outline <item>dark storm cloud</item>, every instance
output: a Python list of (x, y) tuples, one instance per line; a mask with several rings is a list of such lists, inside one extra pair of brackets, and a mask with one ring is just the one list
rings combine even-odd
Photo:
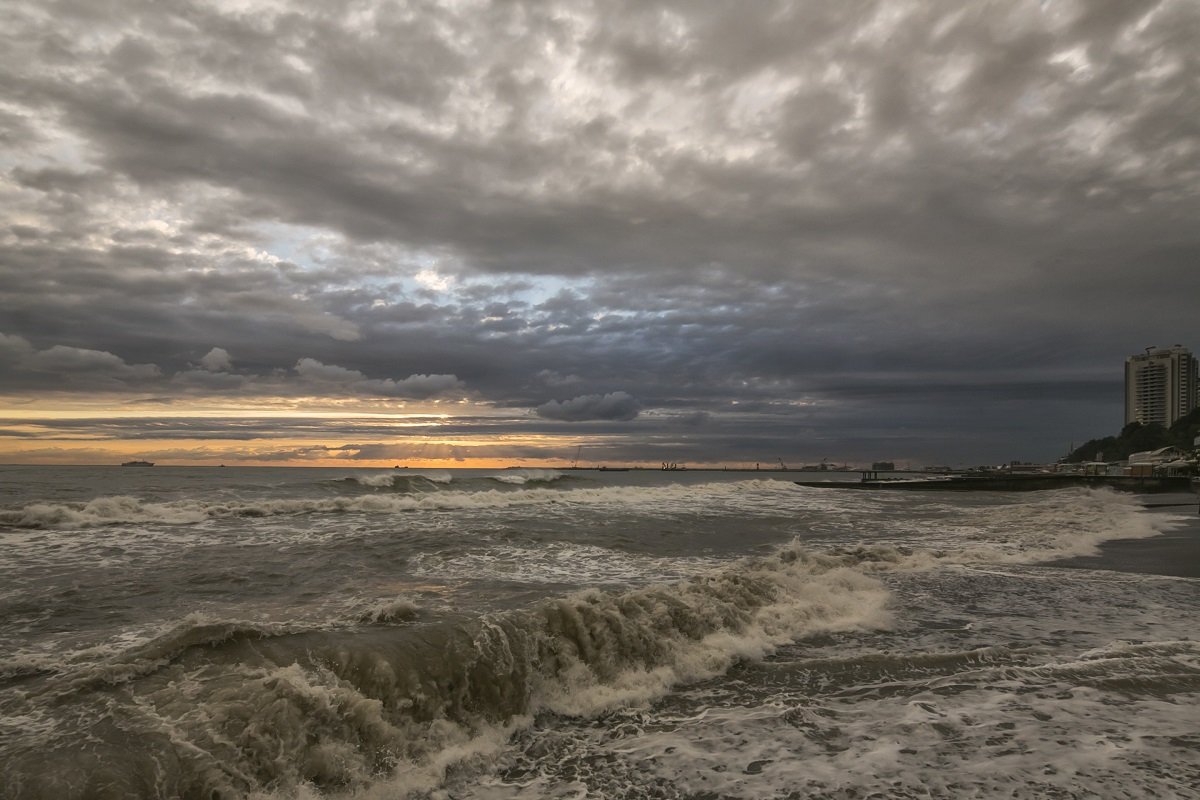
[(1200, 8), (1186, 0), (1091, 0), (973, 4), (949, 2), (721, 2), (300, 4), (256, 2), (78, 2), (10, 3), (0, 49), (0, 145), (7, 167), (0, 193), (0, 380), (8, 393), (97, 389), (159, 395), (302, 393), (422, 398), (469, 394), (545, 431), (573, 419), (632, 421), (652, 446), (746, 455), (781, 437), (854, 452), (891, 436), (961, 454), (1042, 452), (1050, 438), (1099, 436), (1120, 426), (1120, 360), (1150, 344), (1200, 345), (1194, 297), (1200, 296), (1200, 90)]
[(539, 416), (548, 419), (574, 422), (592, 420), (608, 420), (627, 421), (636, 418), (640, 411), (640, 404), (635, 398), (624, 392), (620, 391), (602, 395), (589, 395), (576, 397), (565, 401), (552, 400), (537, 407), (536, 412)]
[(160, 377), (160, 369), (152, 364), (129, 364), (115, 354), (105, 351), (57, 345), (38, 351), (22, 337), (0, 334), (0, 370), (23, 373), (73, 385), (95, 388), (103, 387), (112, 388), (137, 385)]

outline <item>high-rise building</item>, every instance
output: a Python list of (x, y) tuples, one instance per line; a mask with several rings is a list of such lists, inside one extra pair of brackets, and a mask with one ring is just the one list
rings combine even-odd
[(1187, 348), (1176, 345), (1169, 348), (1146, 348), (1146, 353), (1127, 357), (1125, 369), (1125, 423), (1138, 422), (1143, 424), (1158, 423), (1168, 427), (1178, 419), (1196, 408), (1200, 400), (1200, 377), (1197, 372), (1197, 360)]

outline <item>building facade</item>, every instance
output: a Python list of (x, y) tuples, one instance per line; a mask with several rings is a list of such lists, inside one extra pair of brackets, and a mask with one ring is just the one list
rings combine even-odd
[(1147, 348), (1145, 353), (1127, 357), (1125, 369), (1125, 423), (1138, 422), (1144, 424), (1157, 423), (1167, 427), (1197, 407), (1200, 400), (1200, 377), (1197, 373), (1197, 360), (1187, 348), (1177, 345), (1169, 348)]

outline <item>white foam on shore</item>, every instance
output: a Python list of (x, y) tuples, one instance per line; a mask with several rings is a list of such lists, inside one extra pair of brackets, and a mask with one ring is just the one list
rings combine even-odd
[(1135, 674), (1144, 685), (1176, 683), (1180, 672), (1189, 673), (1193, 689), (1199, 679), (1197, 643), (1161, 642), (1131, 647), (1119, 645), (1076, 662), (1005, 665), (952, 670), (937, 678), (918, 677), (809, 700), (791, 696), (783, 686), (775, 698), (750, 705), (707, 708), (702, 718), (677, 719), (610, 744), (593, 740), (587, 744), (592, 757), (612, 756), (640, 772), (661, 778), (683, 794), (712, 792), (720, 796), (766, 800), (799, 790), (817, 796), (853, 788), (860, 796), (875, 793), (893, 797), (1018, 796), (1076, 795), (1107, 796), (1106, 786), (1121, 786), (1121, 797), (1185, 796), (1200, 773), (1200, 751), (1181, 752), (1166, 745), (1172, 737), (1195, 741), (1194, 706), (1150, 691), (1125, 696), (1104, 690), (1098, 685)]
[[(1078, 488), (1018, 495), (1002, 495), (994, 502), (971, 505), (934, 502), (922, 509), (923, 516), (898, 514), (891, 518), (882, 510), (877, 535), (857, 538), (864, 543), (848, 547), (833, 547), (833, 551), (858, 556), (862, 570), (924, 569), (949, 564), (1028, 564), (1097, 553), (1099, 545), (1109, 540), (1148, 538), (1176, 527), (1188, 518), (1176, 513), (1150, 512), (1143, 507), (1136, 496), (1103, 489)], [(896, 500), (911, 502), (911, 498), (897, 496)]]
[(1200, 783), (1200, 750), (1192, 701), (1200, 684), (1200, 643), (1174, 640), (1142, 643), (1118, 642), (1065, 659), (1046, 652), (998, 649), (923, 654), (869, 653), (859, 657), (778, 663), (785, 673), (774, 680), (768, 664), (746, 681), (752, 697), (727, 685), (679, 689), (671, 703), (648, 714), (638, 707), (611, 714), (604, 726), (554, 721), (520, 738), (506, 764), (525, 780), (506, 779), (499, 770), (472, 783), (453, 786), (453, 796), (467, 800), (528, 800), (585, 793), (589, 796), (635, 796), (668, 787), (672, 796), (703, 796), (763, 800), (787, 796), (916, 798), (1085, 796), (1134, 798), (1191, 797)]

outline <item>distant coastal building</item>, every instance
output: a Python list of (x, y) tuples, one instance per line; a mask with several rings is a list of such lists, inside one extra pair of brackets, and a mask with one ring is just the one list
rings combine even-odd
[(1193, 462), (1187, 461), (1188, 453), (1174, 446), (1168, 446), (1154, 450), (1131, 453), (1123, 474), (1136, 477), (1146, 477), (1157, 474), (1168, 475), (1187, 474)]
[(1127, 357), (1125, 369), (1125, 423), (1138, 422), (1144, 424), (1157, 423), (1168, 427), (1178, 419), (1196, 408), (1200, 401), (1197, 368), (1197, 360), (1187, 348), (1177, 345), (1169, 348), (1147, 348), (1145, 353)]

